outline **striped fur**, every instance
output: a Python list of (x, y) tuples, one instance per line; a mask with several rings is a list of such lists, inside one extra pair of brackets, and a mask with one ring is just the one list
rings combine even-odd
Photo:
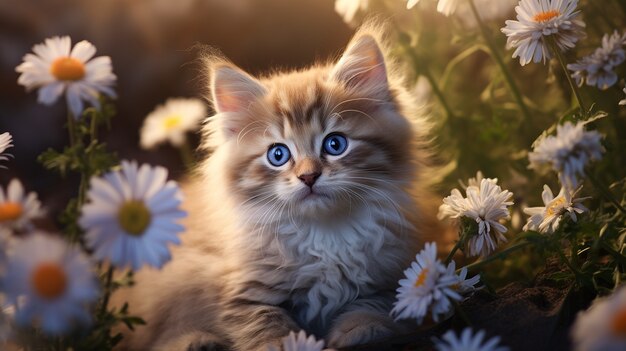
[[(259, 79), (251, 77), (225, 61), (211, 59), (213, 102), (217, 112), (205, 125), (203, 147), (211, 152), (185, 190), (190, 217), (181, 247), (174, 249), (174, 260), (159, 272), (145, 270), (138, 274), (136, 286), (115, 296), (116, 302), (130, 301), (131, 311), (144, 317), (149, 324), (124, 338), (122, 349), (185, 349), (190, 345), (222, 343), (236, 350), (265, 350), (268, 344), (276, 343), (291, 330), (303, 329), (327, 340), (334, 347), (370, 341), (400, 331), (402, 327), (388, 317), (398, 279), (426, 237), (436, 237), (433, 206), (428, 206), (427, 123), (420, 117), (398, 78), (393, 63), (386, 57), (380, 29), (370, 26), (360, 30), (337, 63), (321, 64), (305, 70), (278, 73)], [(338, 157), (323, 154), (321, 142), (325, 136), (337, 132), (348, 137), (348, 150)], [(277, 143), (289, 146), (292, 157), (283, 167), (272, 167), (265, 156), (268, 148)], [(322, 172), (313, 188), (314, 196), (308, 196), (310, 189), (298, 179), (298, 175), (314, 171)]]

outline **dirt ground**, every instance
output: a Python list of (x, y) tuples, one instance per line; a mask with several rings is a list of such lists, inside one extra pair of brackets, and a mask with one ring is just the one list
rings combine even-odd
[[(489, 337), (497, 335), (501, 337), (501, 345), (510, 347), (512, 351), (561, 351), (570, 350), (569, 328), (578, 311), (586, 307), (591, 300), (583, 297), (578, 293), (573, 293), (569, 286), (559, 286), (547, 280), (538, 279), (533, 286), (525, 286), (519, 283), (512, 283), (498, 290), (496, 296), (480, 289), (474, 296), (463, 302), (461, 306), (475, 330), (484, 329)], [(431, 337), (440, 335), (451, 328), (462, 329), (465, 324), (457, 315), (438, 326), (422, 331), (384, 341), (384, 342), (345, 349), (351, 351), (371, 351), (394, 350), (403, 351), (432, 350)]]

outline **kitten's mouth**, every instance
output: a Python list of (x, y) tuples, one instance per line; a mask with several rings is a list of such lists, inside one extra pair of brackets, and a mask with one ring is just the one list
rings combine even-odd
[(329, 197), (325, 194), (316, 189), (310, 188), (308, 188), (303, 191), (301, 197), (300, 195), (299, 201), (306, 201), (317, 200), (322, 198), (326, 198)]

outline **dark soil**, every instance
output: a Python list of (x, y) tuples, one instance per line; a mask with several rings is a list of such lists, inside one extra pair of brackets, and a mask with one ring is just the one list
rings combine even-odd
[[(512, 351), (549, 351), (570, 350), (569, 329), (578, 311), (587, 307), (591, 300), (567, 286), (559, 285), (540, 277), (530, 286), (518, 283), (512, 283), (500, 289), (495, 295), (483, 290), (478, 291), (475, 295), (463, 302), (461, 306), (475, 330), (484, 329), (489, 337), (497, 335), (501, 337), (501, 345), (510, 347)], [(465, 324), (458, 315), (438, 326), (411, 334), (376, 343), (345, 349), (347, 351), (370, 351), (393, 350), (403, 351), (432, 350), (432, 336), (439, 336), (449, 329), (462, 330)]]

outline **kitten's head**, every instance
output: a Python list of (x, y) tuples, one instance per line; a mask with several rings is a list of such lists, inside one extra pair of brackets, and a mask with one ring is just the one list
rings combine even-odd
[(275, 74), (265, 78), (254, 78), (231, 64), (223, 61), (211, 63), (211, 81), (212, 101), (216, 112), (205, 128), (205, 146), (214, 150), (212, 161), (219, 163), (205, 168), (205, 172), (215, 172), (215, 167), (222, 168), (229, 192), (248, 215), (267, 221), (297, 217), (320, 218), (333, 215), (343, 215), (359, 206), (381, 206), (396, 208), (401, 200), (420, 160), (416, 160), (414, 125), (405, 116), (410, 110), (402, 91), (390, 76), (390, 69), (375, 33), (361, 31), (356, 35), (340, 59), (336, 62), (299, 71)]

